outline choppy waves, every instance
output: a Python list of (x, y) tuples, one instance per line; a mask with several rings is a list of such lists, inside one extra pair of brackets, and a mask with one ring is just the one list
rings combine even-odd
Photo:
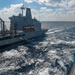
[(49, 31), (45, 34), (48, 36), (42, 38), (42, 37), (37, 38), (33, 40), (34, 41), (28, 44), (21, 45), (17, 47), (10, 50), (11, 51), (6, 51), (2, 53), (0, 53), (0, 75), (27, 75), (68, 75), (70, 71), (71, 67), (75, 60), (74, 61), (75, 51), (75, 37), (74, 30), (75, 32), (74, 28), (66, 29), (67, 30), (61, 29), (60, 30), (56, 28), (57, 29), (47, 30)]

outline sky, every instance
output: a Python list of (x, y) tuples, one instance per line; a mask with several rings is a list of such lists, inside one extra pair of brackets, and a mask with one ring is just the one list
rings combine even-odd
[[(17, 14), (21, 13), (20, 7), (23, 5), (25, 5), (25, 7), (27, 7), (31, 8), (32, 14), (33, 19), (35, 16), (38, 20), (43, 21), (75, 21), (75, 0), (0, 0), (0, 16), (3, 20), (8, 21), (10, 16), (15, 15), (19, 15)], [(25, 15), (25, 10), (24, 13)]]

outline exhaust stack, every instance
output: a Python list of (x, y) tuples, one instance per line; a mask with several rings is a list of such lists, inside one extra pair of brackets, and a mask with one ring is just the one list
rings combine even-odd
[(27, 19), (31, 20), (32, 19), (31, 12), (30, 8), (26, 8), (26, 15)]

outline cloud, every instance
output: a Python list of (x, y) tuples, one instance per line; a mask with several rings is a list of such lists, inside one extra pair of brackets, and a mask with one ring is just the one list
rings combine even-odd
[[(28, 3), (30, 3), (28, 1), (32, 2), (36, 2), (37, 3), (42, 5), (40, 6), (44, 5), (44, 7), (40, 7), (40, 9), (38, 10), (34, 9), (34, 13), (32, 13), (36, 15), (35, 16), (37, 16), (38, 20), (39, 19), (39, 15), (38, 17), (37, 15), (40, 14), (40, 19), (43, 20), (51, 20), (49, 21), (53, 20), (57, 20), (60, 21), (58, 20), (63, 21), (61, 20), (65, 21), (63, 20), (68, 21), (73, 21), (71, 20), (75, 21), (75, 0), (23, 0)], [(35, 14), (36, 12), (39, 14)], [(48, 7), (48, 8), (47, 9), (47, 7)]]
[(70, 7), (75, 6), (75, 0), (70, 0), (68, 3), (69, 8)]
[(69, 7), (75, 6), (75, 0), (23, 0), (28, 3), (37, 2), (39, 4), (45, 4), (47, 6), (58, 7), (56, 6), (68, 8)]
[(48, 6), (57, 6), (59, 2), (60, 4), (61, 0), (23, 0), (28, 3), (36, 2), (40, 4), (44, 4)]
[[(59, 3), (59, 6), (62, 6), (59, 8), (54, 8), (56, 9), (49, 8), (46, 6), (39, 7), (41, 8), (39, 10), (32, 8), (31, 12), (32, 10), (32, 17), (34, 18), (35, 17), (39, 20), (40, 19), (42, 21), (75, 21), (75, 7), (73, 7), (74, 5), (74, 3), (70, 2), (74, 0), (72, 0), (68, 2), (66, 0), (66, 4), (64, 0), (60, 1), (61, 0), (53, 0), (52, 2), (52, 0), (36, 0), (40, 3), (48, 3), (48, 2), (49, 1), (49, 3), (51, 2), (55, 3), (54, 2)], [(3, 20), (7, 21), (5, 20), (8, 20), (9, 17), (13, 15), (17, 15), (21, 12), (20, 7), (24, 4), (21, 3), (19, 4), (11, 4), (9, 8), (4, 8), (0, 10), (0, 16)], [(33, 1), (37, 1), (35, 0), (30, 0)], [(71, 8), (72, 7), (74, 8)]]
[(28, 3), (31, 3), (35, 0), (23, 0)]
[(35, 9), (32, 10), (33, 17), (37, 16), (36, 17), (37, 19), (43, 21), (75, 21), (75, 8), (73, 9), (69, 9), (67, 10), (63, 8), (59, 8), (58, 10), (58, 8), (54, 10), (51, 9), (46, 7), (41, 7), (39, 11)]
[(11, 4), (9, 8), (4, 8), (1, 10), (0, 11), (0, 17), (4, 19), (4, 20), (8, 20), (8, 16), (9, 17), (13, 15), (17, 15), (19, 10), (18, 9), (24, 4), (21, 3), (19, 4)]
[(11, 28), (10, 27), (10, 23), (7, 21), (9, 21), (9, 17), (11, 17), (13, 15), (18, 15), (19, 11), (19, 8), (24, 4), (21, 3), (19, 4), (11, 4), (9, 8), (4, 8), (0, 10), (0, 18), (2, 18), (5, 22), (7, 29)]

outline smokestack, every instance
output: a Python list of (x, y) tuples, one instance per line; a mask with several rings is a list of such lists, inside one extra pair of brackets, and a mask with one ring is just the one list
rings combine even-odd
[(27, 19), (31, 20), (32, 19), (31, 12), (30, 8), (26, 8), (26, 15)]

